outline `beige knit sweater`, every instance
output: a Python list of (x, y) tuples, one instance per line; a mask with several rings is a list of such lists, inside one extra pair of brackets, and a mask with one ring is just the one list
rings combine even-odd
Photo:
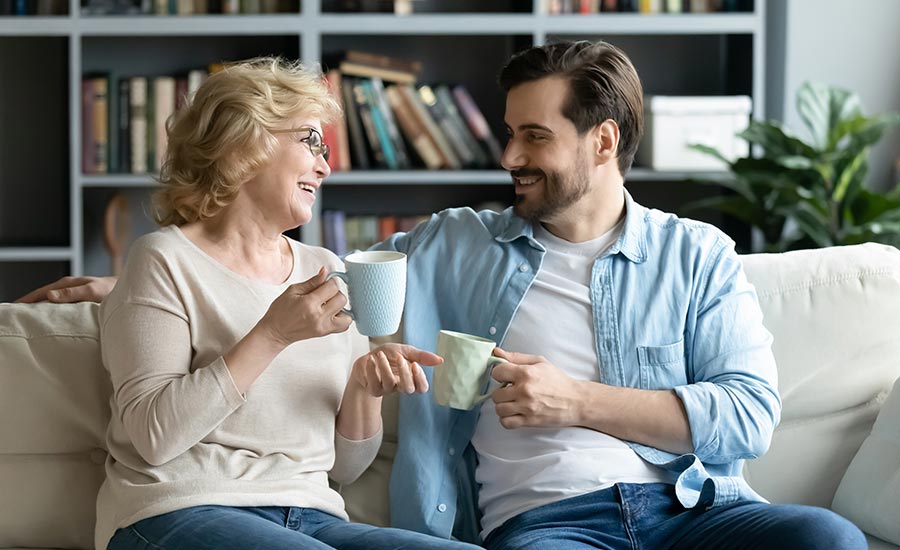
[(250, 280), (227, 269), (187, 239), (177, 227), (170, 226), (139, 239), (132, 247), (123, 275), (100, 309), (102, 359), (112, 378), (112, 416), (106, 439), (111, 453), (106, 463), (107, 477), (97, 497), (96, 548), (105, 549), (116, 529), (156, 515), (198, 505), (311, 507), (346, 518), (343, 500), (328, 484), (328, 475), (341, 484), (356, 478), (372, 461), (381, 442), (381, 433), (365, 441), (347, 441), (335, 431), (335, 420), (353, 359), (369, 350), (367, 340), (352, 327), (347, 332), (295, 343), (284, 350), (242, 397), (234, 385), (222, 356), (258, 322), (274, 299), (290, 284), (311, 278), (323, 264), (328, 270), (341, 269), (341, 262), (332, 252), (291, 241), (295, 264), (289, 280), (278, 286)]

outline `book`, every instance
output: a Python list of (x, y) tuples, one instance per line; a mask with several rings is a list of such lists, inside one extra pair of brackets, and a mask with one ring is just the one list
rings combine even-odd
[(343, 52), (343, 59), (349, 62), (403, 72), (417, 75), (422, 69), (423, 65), (421, 61), (404, 59), (391, 56), (376, 54), (353, 49)]
[(342, 75), (342, 81), (341, 92), (343, 101), (344, 113), (351, 153), (351, 166), (360, 169), (369, 169), (369, 164), (366, 142), (359, 115), (353, 95), (353, 89), (352, 78), (346, 77)]
[(480, 145), (477, 139), (470, 129), (463, 116), (458, 109), (448, 85), (438, 85), (435, 89), (435, 93), (437, 100), (441, 103), (448, 114), (454, 121), (455, 126), (457, 127), (467, 144), (471, 145), (471, 149), (475, 157), (475, 166), (478, 168), (486, 168), (492, 166), (492, 161), (488, 156), (487, 152)]
[(489, 125), (467, 90), (463, 85), (455, 85), (452, 89), (453, 96), (470, 129), (474, 135), (486, 150), (494, 164), (499, 166), (501, 161), (502, 149), (498, 141), (491, 131)]
[(427, 130), (418, 118), (400, 90), (395, 85), (387, 86), (385, 91), (389, 104), (393, 110), (401, 130), (415, 152), (427, 169), (440, 169), (443, 165), (443, 157), (435, 144), (429, 135)]
[(147, 156), (147, 79), (143, 77), (131, 77), (130, 82), (130, 143), (131, 147), (130, 162), (130, 172), (136, 174), (148, 173)]
[(376, 67), (348, 61), (342, 61), (338, 66), (339, 70), (344, 74), (362, 77), (376, 77), (388, 82), (409, 83), (411, 84), (416, 82), (416, 75), (408, 72), (380, 67)]
[[(466, 142), (466, 138), (457, 127), (444, 107), (442, 103), (439, 103), (433, 89), (427, 85), (418, 86), (417, 91), (421, 100), (426, 107), (458, 158), (463, 168), (475, 168), (476, 162), (475, 154)], [(471, 143), (477, 146), (476, 142)]]
[(109, 98), (108, 94), (109, 80), (107, 76), (89, 76), (82, 79), (82, 171), (86, 174), (103, 174), (108, 173), (109, 165), (109, 118), (108, 114), (109, 104)]
[(396, 159), (398, 169), (406, 169), (410, 168), (410, 162), (405, 143), (400, 134), (396, 120), (384, 94), (384, 85), (381, 79), (377, 77), (372, 77), (371, 82), (373, 97), (384, 119), (391, 146)]
[[(331, 150), (330, 157), (328, 163), (332, 171), (350, 170), (349, 147), (347, 141), (347, 130), (343, 120), (339, 119), (331, 123), (323, 126), (323, 139), (329, 146)], [(343, 103), (340, 91), (341, 87), (341, 76), (338, 70), (331, 69), (325, 75), (325, 79), (330, 93), (339, 104)]]
[(386, 120), (376, 98), (373, 85), (371, 79), (360, 79), (359, 84), (360, 88), (366, 99), (375, 132), (376, 140), (382, 152), (386, 168), (394, 170), (399, 168), (398, 160), (389, 134)]
[(442, 157), (442, 167), (456, 170), (461, 168), (461, 163), (450, 145), (430, 114), (416, 91), (411, 85), (404, 84), (397, 87), (405, 96), (407, 101), (437, 147)]
[(370, 167), (387, 167), (387, 161), (382, 147), (380, 138), (373, 118), (371, 106), (368, 96), (364, 88), (362, 79), (353, 79), (352, 88), (354, 104), (360, 119), (366, 138), (367, 149), (371, 154), (372, 163)]
[(155, 77), (153, 84), (153, 116), (155, 143), (155, 157), (154, 168), (159, 171), (164, 163), (167, 144), (167, 127), (168, 121), (175, 111), (175, 78), (168, 76)]
[(131, 144), (131, 131), (130, 124), (131, 120), (130, 111), (130, 89), (131, 81), (127, 78), (123, 78), (119, 80), (116, 124), (117, 132), (117, 161), (116, 171), (122, 173), (126, 173), (130, 172)]

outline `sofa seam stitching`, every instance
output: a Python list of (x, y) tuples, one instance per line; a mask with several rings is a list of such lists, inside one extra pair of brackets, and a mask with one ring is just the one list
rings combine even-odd
[(800, 419), (791, 420), (779, 424), (778, 428), (783, 428), (807, 425), (821, 420), (835, 417), (853, 411), (867, 408), (874, 404), (878, 404), (886, 397), (889, 392), (885, 390), (880, 392), (873, 398), (863, 403), (843, 408), (839, 410)]
[(803, 284), (796, 285), (789, 287), (763, 291), (757, 293), (760, 298), (787, 294), (816, 287), (830, 286), (842, 282), (853, 279), (860, 279), (871, 276), (882, 276), (895, 273), (897, 271), (892, 268), (883, 268), (881, 269), (864, 271), (845, 275), (841, 275), (823, 279), (819, 279)]

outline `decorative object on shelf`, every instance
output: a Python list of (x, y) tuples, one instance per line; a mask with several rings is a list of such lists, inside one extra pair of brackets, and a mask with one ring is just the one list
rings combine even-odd
[(111, 273), (116, 276), (120, 274), (124, 266), (125, 251), (131, 237), (131, 216), (127, 197), (122, 192), (117, 192), (111, 198), (107, 204), (104, 214), (103, 240), (106, 249), (111, 259)]
[(691, 171), (696, 170), (723, 170), (726, 166), (717, 158), (691, 149), (692, 144), (700, 144), (718, 149), (721, 155), (731, 161), (748, 155), (748, 144), (737, 135), (748, 127), (752, 108), (752, 99), (748, 96), (648, 96), (644, 99), (644, 134), (635, 159), (635, 164), (657, 170)]
[(846, 90), (817, 83), (804, 83), (797, 92), (798, 111), (811, 135), (807, 142), (793, 135), (777, 122), (752, 121), (747, 129), (738, 134), (763, 150), (759, 158), (746, 157), (730, 162), (717, 149), (697, 144), (695, 149), (718, 158), (729, 166), (733, 177), (703, 182), (725, 187), (735, 193), (692, 202), (686, 209), (715, 208), (746, 222), (761, 231), (767, 252), (861, 243), (871, 241), (900, 246), (900, 182), (888, 193), (879, 193), (869, 187), (866, 181), (869, 151), (892, 125), (900, 123), (900, 114), (864, 116), (859, 96)]

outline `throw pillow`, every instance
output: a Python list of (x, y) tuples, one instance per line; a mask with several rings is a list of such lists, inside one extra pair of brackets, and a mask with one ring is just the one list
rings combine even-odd
[(847, 470), (835, 495), (832, 509), (852, 521), (865, 532), (900, 546), (900, 448), (900, 379), (898, 379), (880, 412), (871, 433), (860, 448)]

